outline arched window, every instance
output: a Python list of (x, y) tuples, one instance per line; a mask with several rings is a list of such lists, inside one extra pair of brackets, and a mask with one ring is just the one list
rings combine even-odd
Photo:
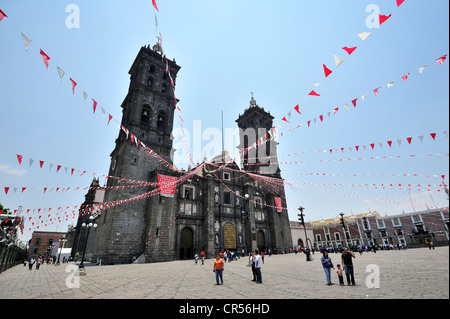
[(162, 92), (166, 92), (168, 88), (167, 83), (163, 83), (162, 86), (161, 92), (162, 90)]
[(148, 125), (150, 125), (150, 116), (151, 112), (150, 107), (149, 105), (144, 105), (142, 109), (141, 118), (141, 124)]
[(151, 65), (150, 68), (149, 72), (152, 74), (155, 73), (156, 68), (155, 65)]
[(248, 162), (248, 137), (246, 134), (244, 137), (244, 163), (247, 164)]
[(271, 155), (271, 151), (270, 147), (271, 143), (270, 139), (271, 137), (270, 133), (267, 133), (267, 140), (265, 141), (266, 151), (266, 156), (270, 156)]
[(165, 132), (167, 128), (167, 117), (165, 112), (161, 111), (160, 111), (157, 118), (157, 130), (161, 132)]

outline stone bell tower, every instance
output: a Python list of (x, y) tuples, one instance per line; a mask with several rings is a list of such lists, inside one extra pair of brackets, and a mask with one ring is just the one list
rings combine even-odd
[[(147, 46), (142, 47), (130, 69), (130, 83), (128, 92), (122, 104), (122, 128), (117, 139), (115, 148), (111, 154), (111, 161), (109, 175), (120, 178), (109, 178), (107, 186), (116, 186), (131, 185), (124, 179), (147, 182), (157, 182), (157, 174), (174, 175), (173, 171), (143, 150), (140, 142), (142, 142), (169, 163), (173, 164), (171, 156), (173, 154), (171, 134), (173, 127), (176, 104), (172, 83), (175, 85), (177, 73), (180, 68), (174, 60), (168, 60), (162, 53), (161, 47), (157, 44), (151, 48)], [(174, 203), (169, 199), (161, 200), (158, 195), (104, 209), (96, 219), (98, 224), (96, 238), (95, 249), (92, 253), (92, 258), (101, 258), (103, 264), (120, 263), (126, 263), (134, 256), (138, 257), (144, 253), (149, 233), (157, 230), (157, 223), (164, 223), (164, 218), (170, 218), (161, 216), (161, 211), (175, 211)], [(124, 189), (107, 189), (104, 202), (110, 202), (132, 198), (150, 191), (156, 187), (136, 187)]]

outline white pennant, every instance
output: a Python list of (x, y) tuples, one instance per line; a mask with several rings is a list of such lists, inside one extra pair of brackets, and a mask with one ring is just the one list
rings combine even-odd
[(389, 88), (390, 88), (394, 86), (394, 81), (390, 82), (387, 84), (388, 89)]
[(357, 35), (360, 39), (364, 41), (365, 40), (370, 36), (372, 32), (363, 32)]
[(31, 40), (31, 39), (22, 32), (22, 37), (24, 44), (26, 52), (27, 50), (28, 52), (28, 50), (30, 46), (32, 41)]
[(63, 77), (64, 77), (65, 73), (58, 65), (57, 67), (57, 71), (60, 78), (61, 81)]
[(423, 65), (425, 66), (421, 66), (418, 70), (418, 71), (421, 75), (423, 72), (427, 67), (427, 65)]
[(336, 55), (334, 55), (334, 56), (336, 67), (338, 67), (345, 61)]
[(88, 95), (83, 89), (83, 97), (85, 101), (86, 101), (86, 100), (88, 96)]
[(424, 137), (425, 136), (422, 135), (418, 136), (421, 142), (422, 142)]

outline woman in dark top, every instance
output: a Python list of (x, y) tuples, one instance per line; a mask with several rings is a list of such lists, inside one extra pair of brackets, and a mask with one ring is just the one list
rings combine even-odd
[(332, 285), (331, 278), (331, 271), (332, 267), (334, 270), (334, 267), (330, 257), (329, 257), (327, 252), (325, 250), (321, 259), (322, 264), (326, 275), (327, 281), (327, 285)]

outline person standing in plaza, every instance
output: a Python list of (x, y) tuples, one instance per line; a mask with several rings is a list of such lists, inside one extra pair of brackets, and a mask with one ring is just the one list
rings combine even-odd
[(328, 256), (328, 252), (325, 250), (323, 253), (323, 258), (322, 256), (321, 261), (325, 274), (326, 274), (327, 284), (328, 285), (332, 285), (331, 278), (331, 269), (334, 268), (333, 264), (330, 257)]
[(213, 266), (213, 272), (215, 272), (216, 278), (216, 285), (219, 285), (219, 277), (223, 285), (223, 276), (224, 264), (224, 260), (219, 256), (221, 255), (217, 255)]
[(29, 270), (32, 270), (32, 268), (35, 262), (35, 259), (32, 257), (29, 263)]
[(205, 257), (205, 253), (203, 250), (200, 254), (201, 259), (202, 263), (203, 266), (204, 264)]
[(356, 258), (353, 252), (349, 251), (347, 247), (345, 247), (341, 257), (343, 268), (345, 272), (347, 280), (348, 285), (355, 285), (354, 273), (354, 269), (353, 265), (352, 258)]
[(254, 256), (256, 275), (256, 282), (259, 284), (263, 283), (262, 282), (261, 266), (262, 262), (261, 255), (259, 255), (259, 253), (257, 249), (255, 249), (255, 256)]
[(256, 257), (255, 251), (253, 251), (252, 254), (249, 254), (249, 263), (251, 263), (251, 266), (253, 277), (252, 281), (256, 282), (257, 280), (256, 265), (255, 267), (256, 263), (255, 257)]

